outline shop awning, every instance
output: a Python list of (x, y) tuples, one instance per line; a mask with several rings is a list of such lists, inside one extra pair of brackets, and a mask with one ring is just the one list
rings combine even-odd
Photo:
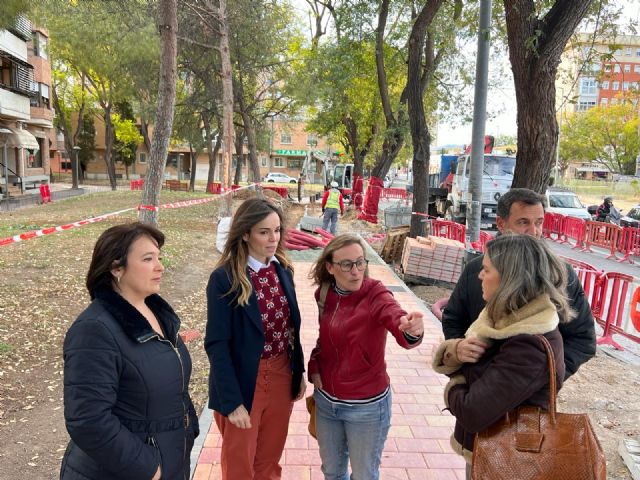
[(7, 142), (7, 147), (12, 147), (23, 148), (33, 150), (39, 150), (39, 146), (38, 142), (36, 138), (33, 134), (28, 131), (23, 129), (9, 128), (12, 133), (6, 136)]

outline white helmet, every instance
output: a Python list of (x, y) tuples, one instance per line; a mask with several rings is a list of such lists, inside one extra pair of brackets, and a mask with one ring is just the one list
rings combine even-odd
[(339, 185), (338, 184), (336, 181), (332, 181), (330, 185), (333, 188), (338, 188)]

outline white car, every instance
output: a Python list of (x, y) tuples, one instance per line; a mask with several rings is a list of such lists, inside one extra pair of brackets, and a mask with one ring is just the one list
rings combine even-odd
[(295, 184), (297, 183), (297, 179), (283, 173), (272, 172), (265, 176), (262, 181), (272, 183), (288, 183)]
[(546, 211), (552, 213), (556, 213), (568, 216), (576, 217), (585, 220), (592, 220), (592, 216), (581, 202), (576, 194), (572, 191), (549, 188), (546, 192), (548, 206)]

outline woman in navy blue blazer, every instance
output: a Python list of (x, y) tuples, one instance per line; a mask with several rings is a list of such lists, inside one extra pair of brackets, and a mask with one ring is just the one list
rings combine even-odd
[(282, 233), (284, 219), (281, 210), (267, 200), (255, 198), (245, 201), (235, 213), (222, 256), (210, 278), (207, 289), (208, 313), (205, 346), (210, 362), (209, 393), (209, 407), (215, 411), (214, 417), (223, 437), (221, 459), (223, 479), (271, 480), (281, 478), (280, 458), (285, 444), (293, 402), (303, 398), (306, 386), (303, 376), (304, 362), (300, 339), (300, 315), (294, 288), (292, 267), (284, 252)]

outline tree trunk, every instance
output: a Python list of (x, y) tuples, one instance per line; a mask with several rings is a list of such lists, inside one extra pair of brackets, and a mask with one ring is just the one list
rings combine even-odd
[(256, 183), (260, 182), (260, 172), (259, 161), (257, 153), (257, 146), (255, 129), (251, 118), (243, 109), (242, 116), (244, 125), (244, 129), (248, 142), (248, 146), (249, 154), (248, 152), (249, 170), (249, 180)]
[(83, 121), (85, 104), (83, 102), (80, 107), (78, 114), (78, 121), (75, 133), (72, 134), (72, 128), (69, 121), (64, 116), (56, 90), (55, 85), (52, 89), (52, 94), (53, 106), (58, 119), (58, 127), (63, 133), (64, 144), (67, 154), (72, 161), (72, 188), (78, 188), (78, 184), (75, 169), (79, 169), (79, 163), (77, 157), (77, 152), (73, 149)]
[(115, 162), (113, 156), (114, 130), (112, 121), (111, 106), (110, 104), (103, 104), (103, 116), (105, 124), (105, 155), (104, 159), (106, 166), (110, 184), (113, 191), (117, 190), (117, 184), (115, 166)]
[(561, 55), (568, 40), (584, 16), (593, 0), (557, 0), (542, 18), (538, 18), (534, 3), (530, 0), (504, 0), (504, 4), (509, 50), (509, 55), (513, 73), (517, 104), (518, 145), (516, 166), (512, 186), (528, 188), (538, 192), (544, 192), (548, 183), (551, 169), (554, 163), (558, 134), (558, 126), (555, 114), (555, 80)]
[(242, 179), (242, 170), (244, 163), (244, 156), (243, 152), (244, 140), (244, 132), (242, 127), (239, 127), (236, 133), (235, 141), (236, 159), (237, 157), (235, 173), (233, 184), (239, 185)]
[(149, 124), (144, 117), (141, 117), (140, 131), (143, 138), (144, 144), (147, 150), (147, 152), (151, 152), (151, 142), (149, 134)]
[[(433, 43), (427, 41), (427, 31), (441, 5), (444, 0), (430, 0), (422, 9), (415, 21), (409, 38), (408, 59), (408, 69), (406, 91), (409, 121), (413, 148), (413, 159), (412, 163), (414, 178), (414, 183), (412, 211), (427, 214), (429, 193), (428, 177), (430, 156), (430, 146), (431, 138), (425, 116), (423, 98), (425, 90), (435, 70)], [(425, 218), (418, 215), (411, 215), (411, 223), (410, 236), (414, 238), (419, 235), (424, 235), (423, 228)], [(423, 61), (423, 51), (426, 57)]]
[(177, 0), (159, 0), (158, 4), (160, 39), (160, 72), (156, 121), (142, 200), (143, 207), (140, 211), (140, 221), (157, 225), (159, 212), (160, 194), (170, 139), (172, 131), (176, 91), (177, 67)]
[(233, 146), (233, 136), (234, 132), (233, 123), (233, 101), (232, 68), (230, 55), (229, 38), (229, 28), (226, 5), (226, 0), (219, 0), (219, 8), (218, 8), (220, 27), (220, 47), (222, 78), (223, 100), (223, 123), (222, 127), (223, 135), (223, 187), (229, 188), (231, 160), (231, 154)]
[(201, 115), (205, 131), (207, 146), (208, 164), (209, 162), (207, 185), (215, 182), (215, 176), (217, 161), (217, 157), (221, 144), (221, 136), (217, 134), (215, 144), (213, 147), (213, 138), (209, 118), (205, 115)]
[(195, 185), (197, 165), (197, 159), (199, 152), (193, 149), (191, 142), (189, 143), (190, 153), (190, 160), (191, 158), (190, 167), (190, 174), (189, 191), (194, 192), (195, 190)]
[(353, 187), (353, 197), (356, 210), (361, 211), (363, 204), (363, 181), (364, 161), (371, 148), (377, 132), (377, 128), (374, 124), (372, 128), (371, 134), (364, 147), (360, 147), (358, 132), (358, 126), (351, 116), (346, 115), (342, 118), (342, 122), (345, 127), (346, 136), (348, 144), (353, 156), (354, 160)]
[(377, 223), (378, 203), (383, 184), (383, 179), (402, 147), (404, 142), (403, 134), (398, 127), (403, 123), (402, 110), (399, 110), (397, 119), (395, 118), (391, 107), (386, 76), (384, 57), (384, 36), (390, 0), (383, 0), (380, 7), (376, 32), (376, 47), (375, 51), (377, 78), (381, 101), (385, 118), (387, 131), (382, 146), (382, 152), (378, 157), (372, 171), (369, 185), (364, 202), (363, 210), (357, 217), (372, 223)]

